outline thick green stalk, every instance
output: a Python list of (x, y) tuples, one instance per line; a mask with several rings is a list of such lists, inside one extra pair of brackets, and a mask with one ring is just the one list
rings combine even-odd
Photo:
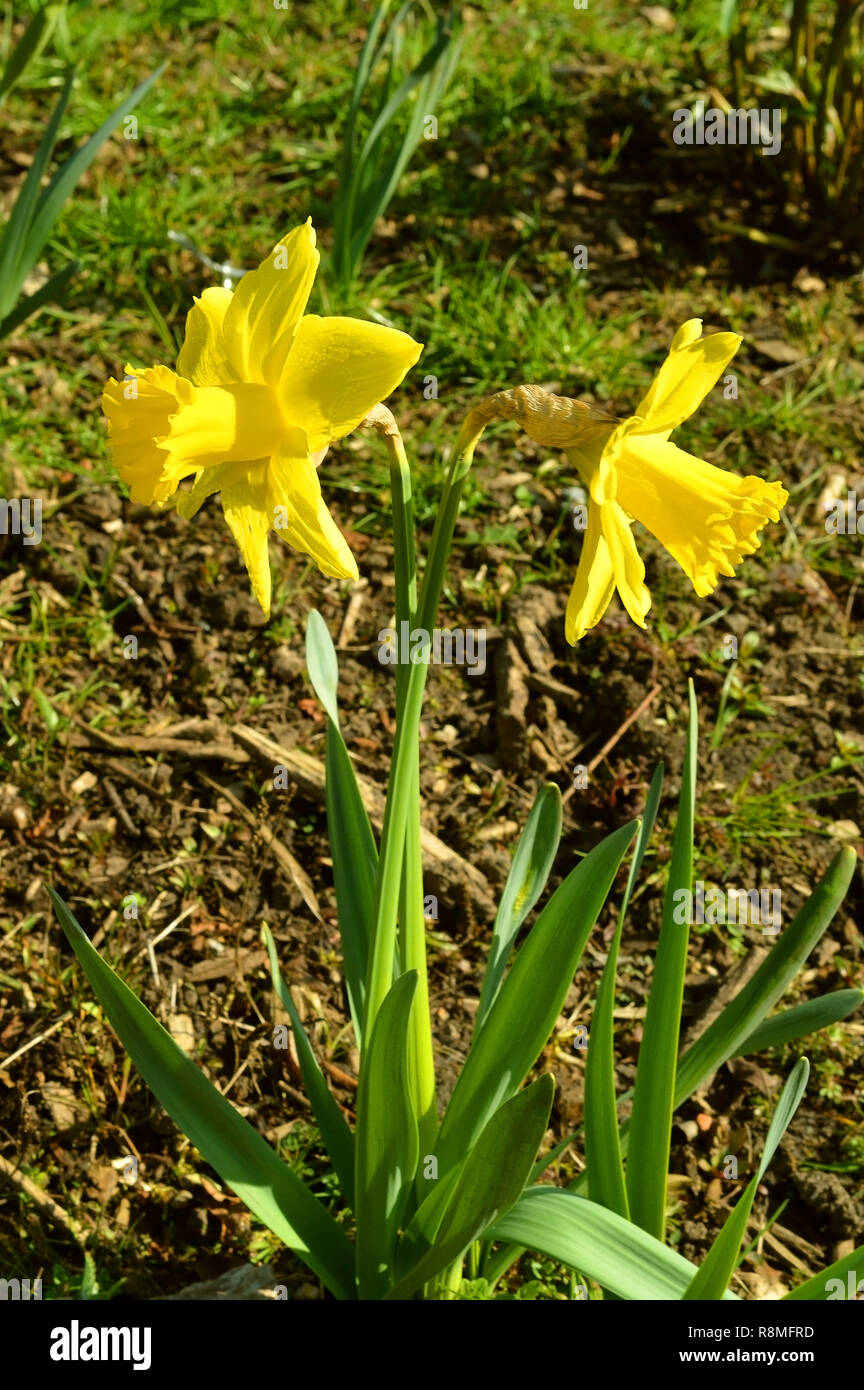
[[(405, 858), (403, 864), (399, 918), (402, 932), (401, 957), (403, 971), (417, 970), (418, 982), (411, 1016), (409, 1071), (421, 1141), (421, 1158), (433, 1150), (437, 1129), (437, 1109), (426, 956), (421, 840), (419, 771), (419, 740), (416, 736), (411, 743), (410, 787), (406, 818)], [(390, 459), (395, 565), (396, 596), (395, 611), (397, 631), (401, 636), (403, 621), (411, 628), (416, 614), (417, 598), (412, 487), (411, 473), (401, 436), (391, 416), (381, 433), (387, 445)], [(397, 702), (397, 723), (403, 722), (408, 671), (400, 661), (396, 668)]]
[[(417, 982), (408, 1041), (408, 1070), (421, 1141), (421, 1156), (432, 1152), (438, 1127), (438, 1108), (435, 1091), (435, 1061), (433, 1057), (426, 950), (421, 844), (419, 833), (419, 751), (417, 726), (412, 737), (400, 738), (406, 721), (409, 668), (396, 662), (396, 735), (407, 761), (407, 794), (404, 800), (404, 838), (400, 872), (398, 921), (401, 927), (399, 946), (400, 970), (417, 970)], [(414, 512), (410, 469), (399, 430), (390, 411), (379, 405), (367, 419), (388, 446), (393, 504), (393, 544), (396, 581), (396, 629), (401, 638), (404, 622), (410, 632), (417, 613), (417, 567), (414, 550)], [(378, 878), (378, 902), (381, 909), (382, 876)], [(367, 1026), (371, 1026), (371, 1015), (367, 1016)]]
[[(411, 768), (416, 758), (420, 716), (427, 669), (425, 661), (410, 665), (404, 687), (404, 700), (397, 726), (388, 785), (377, 885), (377, 912), (368, 979), (366, 1027), (369, 1031), (392, 982), (392, 966), (397, 938), (397, 918), (409, 812), (413, 787)], [(459, 438), (436, 522), (417, 609), (418, 627), (428, 631), (433, 627), (440, 596), (463, 486), (482, 427), (470, 430), (471, 415)]]

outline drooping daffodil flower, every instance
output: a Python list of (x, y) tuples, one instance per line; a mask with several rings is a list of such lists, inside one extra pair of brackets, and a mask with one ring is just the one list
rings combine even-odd
[[(329, 446), (357, 427), (367, 414), (396, 388), (419, 357), (423, 346), (396, 329), (346, 317), (322, 317), (304, 314), (320, 259), (310, 219), (283, 238), (258, 268), (245, 274), (234, 291), (219, 287), (206, 288), (189, 313), (176, 372), (162, 365), (138, 371), (127, 367), (126, 381), (109, 380), (103, 395), (114, 464), (136, 503), (174, 505), (180, 514), (190, 519), (209, 496), (220, 491), (223, 511), (248, 570), (255, 598), (268, 616), (272, 594), (267, 535), (272, 527), (296, 549), (310, 556), (324, 575), (357, 580), (356, 559), (323, 501), (316, 466)], [(189, 490), (177, 492), (181, 480), (193, 476)]]
[(490, 422), (508, 420), (518, 423), (537, 444), (563, 450), (587, 488), (589, 496), (582, 552), (566, 610), (565, 633), (572, 646), (601, 620), (616, 589), (629, 616), (644, 629), (651, 599), (631, 528), (633, 520), (643, 522), (688, 575), (698, 595), (707, 596), (717, 587), (720, 575), (732, 576), (736, 564), (759, 547), (759, 533), (770, 520), (776, 522), (789, 496), (781, 483), (728, 472), (683, 451), (670, 441), (671, 432), (693, 414), (722, 375), (742, 340), (728, 331), (701, 337), (701, 319), (690, 319), (676, 333), (668, 355), (634, 416), (622, 419), (604, 414), (585, 402), (557, 396), (534, 384), (500, 391), (475, 405), (466, 417), (456, 449), (463, 468), (468, 467), (479, 438)]
[(701, 337), (702, 319), (690, 319), (677, 331), (666, 359), (634, 415), (616, 423), (588, 441), (564, 450), (587, 487), (590, 498), (582, 552), (566, 610), (565, 635), (572, 645), (601, 620), (616, 589), (630, 618), (643, 628), (651, 600), (631, 527), (632, 518), (644, 524), (687, 574), (698, 596), (707, 596), (717, 587), (721, 575), (731, 576), (743, 557), (758, 550), (760, 532), (769, 521), (776, 522), (789, 496), (781, 483), (729, 472), (688, 453), (670, 441), (671, 432), (693, 414), (723, 374), (742, 339), (729, 331)]

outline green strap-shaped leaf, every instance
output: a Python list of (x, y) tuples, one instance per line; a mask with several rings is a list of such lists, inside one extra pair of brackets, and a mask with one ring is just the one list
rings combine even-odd
[(79, 271), (82, 264), (77, 260), (73, 260), (49, 278), (37, 291), (19, 300), (10, 313), (0, 321), (0, 340), (13, 332), (26, 320), (46, 304), (59, 302), (67, 286)]
[(855, 851), (847, 846), (840, 850), (790, 925), (783, 930), (765, 960), (748, 982), (683, 1056), (678, 1065), (675, 1087), (675, 1106), (679, 1105), (728, 1059), (738, 1054), (791, 983), (832, 920), (848, 889), (857, 861)]
[(849, 1255), (837, 1261), (801, 1284), (784, 1296), (781, 1301), (828, 1301), (857, 1299), (859, 1292), (864, 1293), (864, 1246), (860, 1246)]
[[(372, 234), (376, 220), (387, 207), (420, 139), (426, 117), (434, 112), (452, 76), (461, 47), (450, 26), (450, 15), (438, 18), (436, 37), (418, 64), (399, 86), (378, 114), (360, 152), (357, 169), (360, 191), (354, 211), (354, 233), (351, 250), (355, 263), (359, 261)], [(395, 152), (387, 162), (379, 163), (379, 142), (402, 104), (411, 96), (414, 91), (415, 96), (407, 127)]]
[(326, 747), (326, 806), (347, 993), (358, 1047), (361, 1053), (364, 1045), (365, 995), (370, 945), (375, 918), (375, 889), (378, 861), (375, 839), (359, 789), (355, 772), (339, 727), (337, 692), (338, 682), (338, 659), (328, 630), (321, 615), (313, 610), (307, 619), (306, 642), (307, 663), (313, 688), (328, 716)]
[(346, 985), (358, 1049), (362, 1052), (366, 1042), (366, 983), (375, 913), (378, 856), (374, 835), (359, 790), (354, 769), (340, 732), (331, 723), (328, 728), (325, 759), (328, 836), (332, 854), (334, 887), (336, 894)]
[(655, 822), (663, 783), (663, 763), (655, 771), (647, 796), (615, 933), (601, 979), (591, 1024), (585, 1074), (585, 1144), (589, 1178), (589, 1193), (592, 1200), (626, 1218), (629, 1213), (619, 1134), (615, 1080), (614, 1021), (613, 1017), (617, 963), (621, 935), (631, 896)]
[(364, 1299), (381, 1299), (389, 1286), (397, 1236), (417, 1167), (419, 1152), (418, 1122), (412, 1105), (408, 1072), (408, 1031), (412, 1004), (417, 984), (417, 971), (405, 972), (392, 986), (380, 1008), (361, 1065), (357, 1104), (355, 1207), (357, 1222), (357, 1275), (359, 1296)]
[(667, 1178), (684, 978), (686, 972), (690, 913), (686, 911), (684, 922), (679, 921), (677, 894), (691, 892), (696, 781), (698, 750), (698, 718), (693, 684), (690, 680), (687, 748), (659, 939), (638, 1060), (630, 1127), (629, 1156), (627, 1166), (627, 1191), (631, 1220), (662, 1241), (664, 1232)]
[(49, 184), (41, 193), (32, 219), (29, 223), (14, 274), (22, 281), (33, 267), (50, 236), (65, 201), (104, 143), (124, 118), (143, 98), (164, 70), (164, 64), (137, 85), (127, 98), (117, 107), (99, 128), (54, 175)]
[(316, 609), (308, 613), (306, 628), (306, 657), (310, 680), (317, 696), (334, 726), (339, 727), (338, 698), (338, 683), (339, 675), (337, 654), (330, 633), (322, 616)]
[[(492, 1117), (462, 1167), (436, 1234), (434, 1244), (394, 1285), (388, 1298), (405, 1298), (463, 1254), (471, 1243), (482, 1236), (488, 1226), (506, 1213), (519, 1198), (529, 1177), (535, 1156), (547, 1127), (554, 1093), (554, 1082), (551, 1074), (545, 1074), (503, 1105)], [(400, 1246), (399, 1268), (403, 1263), (403, 1252)]]
[(65, 10), (65, 3), (45, 5), (32, 16), (23, 34), (11, 53), (0, 78), (0, 106), (22, 76), (27, 67), (38, 57), (50, 39), (58, 20)]
[[(334, 256), (339, 275), (344, 285), (350, 279), (372, 233), (376, 219), (386, 209), (422, 133), (424, 121), (434, 111), (455, 67), (460, 47), (452, 32), (449, 14), (438, 18), (435, 38), (418, 63), (397, 86), (395, 80), (401, 49), (401, 28), (411, 7), (408, 3), (398, 11), (379, 45), (377, 40), (390, 2), (380, 4), (372, 17), (366, 41), (359, 60), (343, 137), (341, 175), (334, 224), (335, 241)], [(382, 97), (369, 131), (357, 148), (357, 122), (360, 106), (368, 91), (372, 71), (389, 50), (389, 63), (382, 85)], [(399, 109), (411, 98), (412, 102), (405, 126), (394, 148), (384, 151), (384, 136), (392, 132)]]
[(146, 1008), (95, 951), (82, 928), (60, 897), (49, 887), (51, 899), (65, 933), (111, 1023), (145, 1081), (177, 1125), (250, 1210), (307, 1264), (339, 1300), (354, 1298), (353, 1249), (345, 1233), (295, 1173), (278, 1156), (257, 1131), (233, 1108)]
[(392, 0), (381, 0), (370, 19), (365, 40), (358, 59), (349, 107), (342, 134), (341, 165), (334, 219), (334, 256), (341, 275), (350, 274), (350, 236), (353, 223), (353, 212), (357, 191), (354, 169), (357, 122), (362, 101), (373, 70), (380, 56), (383, 45), (378, 46), (378, 37)]
[(27, 270), (22, 268), (25, 262), (30, 235), (31, 224), (35, 214), (41, 186), (70, 96), (75, 72), (70, 71), (43, 135), (29, 170), (19, 191), (0, 241), (0, 319), (7, 318), (18, 300), (21, 285), (26, 278)]
[(281, 974), (275, 944), (269, 928), (264, 926), (263, 934), (268, 953), (273, 987), (290, 1017), (306, 1094), (310, 1102), (324, 1142), (337, 1175), (347, 1204), (353, 1208), (354, 1200), (354, 1137), (325, 1079), (312, 1048), (290, 991)]
[[(791, 983), (830, 924), (845, 896), (857, 863), (857, 856), (850, 846), (840, 850), (791, 924), (781, 934), (768, 956), (749, 981), (701, 1036), (683, 1055), (678, 1065), (674, 1096), (676, 1110), (690, 1096), (729, 1058), (756, 1050), (749, 1045), (769, 1012)], [(781, 1029), (781, 1021), (794, 1014), (806, 1022), (803, 1005), (768, 1020), (764, 1027)], [(622, 1152), (626, 1154), (630, 1139), (628, 1122), (621, 1126)], [(570, 1191), (587, 1188), (587, 1174), (582, 1174), (569, 1185)], [(818, 1022), (815, 1012), (809, 1016)], [(844, 994), (858, 991), (839, 991)]]
[(536, 798), (516, 850), (496, 917), (480, 999), (474, 1026), (474, 1034), (478, 1032), (497, 995), (513, 943), (521, 927), (543, 892), (560, 843), (562, 824), (562, 806), (560, 790), (551, 782), (541, 788)]
[(739, 1255), (756, 1192), (773, 1156), (803, 1097), (809, 1073), (809, 1063), (806, 1058), (801, 1058), (791, 1074), (785, 1085), (770, 1125), (761, 1162), (756, 1173), (715, 1239), (708, 1253), (683, 1296), (685, 1300), (716, 1300), (722, 1298), (738, 1262)]
[[(614, 1213), (569, 1191), (540, 1185), (527, 1190), (509, 1213), (485, 1232), (486, 1238), (510, 1242), (517, 1246), (539, 1251), (568, 1265), (625, 1300), (658, 1301), (680, 1300), (695, 1272), (694, 1265), (634, 1224)], [(727, 1292), (725, 1299), (734, 1301), (735, 1295)]]
[(839, 1022), (857, 1009), (864, 1000), (864, 991), (857, 989), (845, 989), (825, 994), (773, 1015), (758, 1026), (743, 1042), (735, 1055), (742, 1056), (781, 1046)]
[[(675, 1083), (674, 1104), (676, 1109), (729, 1058), (740, 1054), (755, 1030), (787, 989), (830, 924), (845, 896), (857, 863), (857, 856), (850, 846), (840, 850), (791, 924), (783, 931), (766, 959), (747, 984), (680, 1059)], [(490, 1279), (497, 1279), (520, 1254), (518, 1247), (497, 1252), (483, 1267)], [(575, 1193), (587, 1190), (590, 1169), (568, 1184), (568, 1190)], [(626, 1155), (629, 1142), (629, 1121), (620, 1128), (621, 1151)], [(629, 1098), (624, 1094), (618, 1102)]]
[(482, 1030), (474, 1039), (444, 1116), (437, 1148), (440, 1169), (459, 1162), (472, 1147), (496, 1110), (517, 1091), (548, 1039), (558, 1017), (586, 941), (605, 902), (622, 859), (637, 829), (635, 821), (617, 830), (593, 849), (561, 884), (538, 917), (502, 985)]

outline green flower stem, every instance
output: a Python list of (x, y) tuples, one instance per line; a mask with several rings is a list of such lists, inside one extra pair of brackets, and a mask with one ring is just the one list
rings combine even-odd
[[(417, 970), (418, 982), (412, 1009), (409, 1042), (409, 1072), (421, 1139), (421, 1155), (433, 1151), (437, 1130), (437, 1109), (426, 956), (420, 818), (419, 763), (419, 729), (403, 745), (411, 756), (407, 774), (408, 785), (405, 805), (404, 855), (400, 870), (398, 920), (401, 930), (399, 957), (402, 971)], [(395, 566), (395, 616), (398, 633), (404, 621), (413, 626), (417, 605), (416, 565), (411, 471), (397, 425), (389, 411), (379, 408), (370, 419), (387, 445), (390, 458)], [(409, 667), (396, 663), (397, 731), (405, 724)], [(367, 1030), (373, 1016), (367, 1013)]]
[[(397, 918), (409, 813), (414, 785), (411, 769), (416, 762), (420, 715), (427, 671), (426, 663), (420, 662), (408, 668), (396, 732), (389, 778), (377, 882), (377, 912), (368, 978), (366, 1030), (369, 1037), (379, 1009), (391, 986), (393, 962), (397, 941)], [(423, 578), (417, 610), (419, 626), (427, 631), (433, 628), (464, 483), (482, 429), (470, 431), (467, 420), (459, 438), (435, 526), (428, 563)]]

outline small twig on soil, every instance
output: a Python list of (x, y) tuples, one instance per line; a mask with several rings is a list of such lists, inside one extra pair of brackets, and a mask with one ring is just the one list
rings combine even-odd
[(297, 888), (313, 915), (320, 921), (322, 917), (320, 906), (309, 876), (294, 856), (266, 825), (262, 824), (228, 788), (217, 783), (206, 775), (202, 775), (202, 780), (227, 800), (238, 814), (249, 824), (272, 851), (278, 865)]
[(771, 949), (767, 944), (759, 942), (754, 945), (748, 953), (724, 978), (705, 1005), (691, 1022), (685, 1033), (683, 1046), (688, 1047), (693, 1045), (728, 1004), (750, 980)]
[[(163, 940), (182, 922), (195, 911), (199, 908), (199, 903), (195, 902), (187, 908), (151, 940), (150, 945), (154, 948)], [(145, 949), (141, 947), (141, 952)]]
[(148, 794), (164, 800), (172, 800), (171, 793), (140, 776), (121, 761), (106, 756), (104, 764), (113, 770), (126, 781)]
[(75, 720), (90, 736), (85, 739), (81, 735), (69, 734), (68, 741), (72, 747), (97, 749), (100, 744), (122, 754), (139, 753), (171, 753), (194, 760), (213, 760), (244, 764), (249, 762), (249, 754), (232, 742), (192, 741), (168, 737), (125, 734), (120, 737), (108, 734), (79, 720)]
[[(323, 762), (302, 750), (290, 749), (246, 724), (230, 725), (230, 732), (272, 769), (275, 763), (283, 764), (289, 776), (304, 793), (322, 804), (326, 799), (325, 768)], [(494, 916), (495, 906), (486, 879), (475, 867), (452, 850), (424, 826), (421, 830), (421, 845), (431, 873), (448, 885), (463, 884), (475, 909), (481, 914)], [(357, 780), (359, 790), (373, 826), (379, 833), (383, 824), (385, 797), (382, 789), (363, 775), (358, 775)]]
[(73, 1016), (72, 1011), (68, 1011), (45, 1030), (31, 1039), (8, 1057), (0, 1065), (0, 1070), (7, 1070), (17, 1060), (32, 1048), (48, 1038)]
[(4, 1157), (0, 1155), (0, 1175), (4, 1176), (29, 1197), (39, 1209), (41, 1214), (64, 1226), (78, 1243), (83, 1246), (88, 1238), (78, 1225), (58, 1203)]
[(770, 1230), (766, 1230), (763, 1235), (763, 1239), (771, 1248), (784, 1257), (787, 1262), (794, 1268), (808, 1276), (812, 1276), (814, 1272), (812, 1268), (797, 1256)]
[(358, 1081), (347, 1073), (334, 1064), (325, 1060), (322, 1064), (327, 1072), (337, 1084), (352, 1090), (358, 1090)]
[(109, 778), (103, 778), (104, 785), (109, 797), (125, 827), (133, 836), (137, 837), (138, 831), (114, 785)]
[(367, 580), (361, 579), (353, 588), (342, 624), (336, 645), (339, 650), (344, 650), (352, 640), (357, 624), (361, 610), (366, 600)]
[[(589, 776), (617, 744), (631, 726), (649, 706), (661, 691), (660, 683), (654, 685), (648, 693), (639, 704), (626, 718), (591, 761), (587, 765), (586, 771)], [(563, 795), (562, 801), (566, 803), (574, 793), (575, 788), (571, 785)]]

